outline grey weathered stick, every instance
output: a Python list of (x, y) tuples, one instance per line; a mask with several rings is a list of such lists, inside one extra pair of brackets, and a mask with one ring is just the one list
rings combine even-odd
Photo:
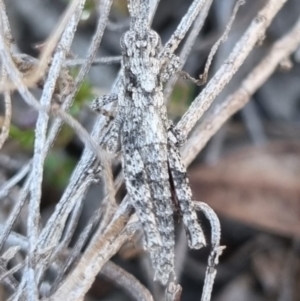
[(0, 282), (2, 282), (7, 278), (11, 276), (17, 272), (24, 267), (24, 262), (23, 262), (21, 263), (20, 263), (15, 266), (9, 270), (4, 273), (0, 275)]
[(16, 253), (20, 250), (20, 246), (15, 246), (8, 248), (5, 252), (1, 257), (0, 274), (0, 281), (5, 283), (12, 287), (15, 290), (18, 283), (14, 277), (13, 274), (21, 268), (25, 264), (23, 263), (19, 264), (9, 270), (7, 270), (7, 266), (9, 261), (15, 257)]
[(191, 135), (187, 143), (183, 148), (184, 157), (188, 164), (193, 161), (196, 156), (204, 147), (209, 140), (233, 114), (239, 110), (248, 102), (250, 98), (257, 90), (272, 74), (276, 69), (279, 63), (294, 52), (300, 46), (300, 20), (298, 20), (292, 29), (284, 36), (274, 44), (267, 55), (262, 59), (242, 82), (239, 88), (233, 93), (226, 98), (224, 102), (214, 108), (212, 112), (197, 126)]
[[(98, 210), (93, 214), (88, 223), (80, 235), (75, 245), (69, 255), (64, 265), (60, 270), (56, 279), (51, 289), (50, 294), (56, 291), (57, 288), (61, 282), (65, 274), (70, 268), (73, 263), (77, 261), (81, 254), (83, 247), (86, 243), (93, 229), (98, 225), (99, 227), (97, 233), (103, 233), (107, 227), (109, 223), (107, 224), (105, 220), (108, 212), (104, 212), (107, 206), (101, 206), (108, 202), (108, 197), (105, 197)], [(59, 245), (58, 248), (56, 248), (52, 257), (53, 261), (57, 255), (58, 256), (63, 249), (63, 248), (68, 246), (65, 245), (65, 241), (64, 237), (62, 241)], [(118, 191), (122, 183), (122, 178), (118, 177), (115, 182), (115, 191)], [(109, 222), (114, 217), (111, 214)], [(76, 198), (76, 194), (72, 197)], [(100, 218), (102, 218), (100, 225)], [(87, 182), (83, 182), (87, 184)]]
[[(2, 41), (3, 43), (0, 43), (1, 48), (0, 49), (5, 62), (9, 68), (10, 74), (14, 81), (16, 83), (20, 93), (27, 102), (39, 111), (44, 111), (49, 114), (52, 114), (60, 118), (69, 124), (73, 128), (75, 129), (78, 134), (80, 138), (87, 142), (86, 144), (94, 151), (101, 161), (105, 161), (104, 157), (102, 156), (99, 147), (95, 143), (90, 137), (84, 128), (72, 117), (65, 112), (59, 109), (60, 108), (51, 107), (48, 110), (42, 107), (40, 103), (34, 98), (22, 81), (21, 77), (18, 71), (15, 67), (8, 52), (0, 36), (0, 42)], [(11, 228), (23, 205), (25, 201), (29, 186), (30, 181), (27, 181), (23, 189), (22, 197), (22, 201), (18, 203), (16, 209), (10, 217), (10, 221), (6, 224), (9, 230)], [(8, 232), (9, 231), (4, 231), (6, 237)]]
[[(110, 215), (109, 221), (106, 221), (107, 212), (107, 208), (106, 204), (110, 201), (107, 195), (103, 200), (100, 207), (94, 212), (88, 223), (80, 235), (72, 251), (64, 266), (61, 270), (56, 280), (52, 287), (54, 292), (56, 288), (56, 284), (58, 285), (64, 274), (69, 268), (73, 263), (73, 262), (77, 260), (84, 245), (88, 239), (92, 230), (93, 230), (97, 224), (99, 227), (98, 233), (103, 233), (106, 228), (110, 222), (116, 210)], [(71, 235), (68, 230), (69, 224), (65, 232), (65, 235), (59, 245), (55, 250), (51, 260), (53, 260), (67, 247), (68, 239)], [(123, 177), (121, 173), (115, 181), (114, 188), (116, 193), (119, 189), (123, 182)], [(90, 183), (85, 180), (84, 184), (89, 185)], [(71, 218), (70, 227), (72, 227), (73, 222)], [(93, 175), (89, 175), (88, 178), (90, 177), (93, 182), (92, 176)], [(99, 223), (101, 216), (102, 218), (100, 224)], [(72, 197), (77, 198), (77, 196), (75, 195)], [(82, 203), (81, 201), (77, 203)], [(76, 216), (73, 218), (76, 219)]]
[[(87, 148), (84, 152), (82, 159), (75, 170), (71, 178), (70, 183), (64, 192), (63, 196), (56, 207), (54, 212), (43, 231), (41, 238), (41, 244), (46, 245), (53, 242), (57, 242), (61, 236), (64, 225), (67, 218), (75, 203), (80, 201), (87, 189), (88, 185), (83, 185), (86, 189), (84, 190), (78, 189), (83, 193), (75, 199), (71, 196), (75, 193), (79, 187), (85, 175), (91, 167), (95, 160), (94, 152)], [(63, 109), (68, 109), (72, 103), (74, 97), (78, 88), (89, 69), (96, 54), (98, 48), (101, 41), (112, 2), (112, 0), (101, 1), (101, 7), (102, 7), (97, 26), (97, 30), (96, 32), (89, 50), (86, 62), (82, 67), (75, 81), (75, 89), (66, 99), (63, 104)], [(62, 124), (62, 120), (56, 120), (50, 130), (49, 136), (47, 140), (47, 147), (50, 148)], [(103, 127), (97, 127), (96, 130), (98, 134), (96, 136), (94, 131), (92, 134), (92, 138), (97, 138), (101, 130)], [(81, 168), (83, 164), (84, 168)]]
[[(153, 301), (153, 298), (151, 294), (136, 278), (126, 271), (112, 262), (108, 260), (104, 265), (102, 269), (99, 274), (107, 277), (111, 279), (115, 283), (122, 288), (131, 296), (136, 300), (147, 301)], [(7, 245), (16, 245), (24, 251), (28, 251), (29, 244), (27, 238), (21, 235), (12, 232), (8, 238)], [(0, 280), (2, 280), (16, 272), (24, 266), (24, 261), (14, 267), (10, 270), (0, 276)], [(3, 230), (0, 224), (0, 232)]]
[[(10, 53), (3, 37), (0, 34), (0, 54), (2, 59), (3, 65), (5, 65), (8, 72), (9, 77), (13, 79), (14, 83), (19, 87), (19, 91), (22, 96), (27, 100), (27, 102), (34, 106), (36, 104), (40, 106), (39, 104), (29, 92), (26, 86), (22, 82), (20, 74), (16, 68), (12, 59)], [(6, 228), (1, 235), (0, 242), (0, 251), (2, 248), (4, 243), (16, 220), (19, 215), (22, 208), (25, 203), (28, 192), (29, 191), (30, 183), (28, 180), (25, 184), (26, 188), (26, 194), (20, 194), (23, 196), (15, 206), (8, 219), (6, 223)]]
[(220, 45), (226, 41), (227, 39), (233, 23), (240, 6), (245, 4), (245, 0), (238, 0), (235, 5), (229, 21), (222, 36), (220, 37), (212, 47), (210, 51), (204, 68), (204, 72), (199, 77), (199, 79), (195, 79), (185, 73), (183, 73), (183, 77), (185, 77), (190, 80), (194, 83), (198, 85), (202, 85), (206, 83), (207, 82), (208, 74), (211, 64), (216, 53)]
[[(103, 25), (103, 21), (105, 24), (105, 19), (106, 19), (110, 9), (111, 1), (107, 1), (104, 3), (102, 3), (103, 11), (102, 9), (103, 14), (101, 14), (101, 22), (99, 21), (98, 31), (97, 31), (90, 49), (87, 62), (82, 68), (82, 72), (78, 76), (76, 82), (77, 86), (80, 84), (85, 74), (88, 70), (88, 67), (91, 63), (101, 40), (103, 33), (105, 25)], [(4, 237), (7, 237), (8, 233), (11, 228), (21, 209), (26, 199), (26, 193), (24, 193), (24, 197), (22, 202), (18, 203), (18, 205), (14, 210), (14, 214), (12, 215), (8, 224), (8, 231), (5, 232)], [(50, 136), (47, 141), (47, 144), (45, 153), (48, 152), (51, 145), (62, 122), (60, 121), (56, 121), (52, 129)], [(59, 240), (61, 234), (56, 235), (54, 226), (58, 219), (56, 218), (52, 224), (47, 224), (50, 226), (44, 230), (46, 231), (49, 230), (54, 232), (54, 239)], [(69, 96), (69, 105), (70, 105), (72, 98), (75, 94), (75, 90), (74, 93)], [(63, 227), (59, 227), (59, 228), (62, 234), (62, 230), (63, 232)], [(27, 191), (28, 185), (23, 188)], [(32, 104), (33, 102), (29, 95), (29, 101), (30, 99)], [(64, 102), (65, 106), (67, 106), (68, 102)], [(65, 214), (65, 219), (67, 218), (67, 214)], [(76, 202), (76, 199), (73, 200)], [(62, 211), (59, 212), (62, 213)], [(69, 207), (64, 207), (67, 208)]]
[(180, 301), (181, 298), (182, 288), (179, 284), (174, 284), (176, 283), (171, 282), (168, 286), (166, 290), (165, 296), (164, 300), (167, 301)]
[[(179, 55), (182, 65), (183, 66), (188, 58), (188, 56), (190, 53), (198, 35), (202, 28), (204, 24), (205, 20), (207, 16), (213, 0), (207, 0), (204, 5), (200, 13), (196, 19), (194, 24), (186, 40), (183, 45)], [(166, 85), (166, 86), (164, 90), (164, 95), (166, 99), (168, 99), (176, 82), (179, 77), (179, 73), (175, 73), (171, 78)]]
[(1, 257), (0, 268), (0, 277), (6, 285), (8, 287), (13, 291), (17, 288), (18, 282), (15, 278), (10, 271), (7, 270), (7, 266), (9, 261), (13, 258), (14, 258), (17, 252), (19, 251), (20, 247), (18, 246), (12, 246), (7, 249)]
[[(28, 192), (24, 193), (24, 190), (21, 190), (20, 194), (19, 195), (19, 199), (17, 203), (14, 207), (7, 220), (5, 224), (4, 229), (0, 235), (0, 250), (2, 250), (3, 246), (11, 231), (26, 201), (27, 197), (27, 193)], [(28, 190), (30, 185), (30, 181), (26, 180), (24, 184), (23, 188), (24, 189)]]
[[(29, 103), (39, 110), (44, 110), (41, 105), (37, 102), (24, 85), (17, 70), (15, 68), (8, 52), (5, 48), (4, 43), (2, 43), (2, 50), (1, 55), (5, 58), (5, 62), (9, 65), (9, 69), (12, 77), (17, 81), (14, 82), (18, 82), (18, 88), (20, 92)], [(26, 199), (26, 195), (23, 199), (23, 201), (19, 203), (16, 211), (12, 214), (9, 222), (7, 225), (7, 229), (10, 230), (20, 211), (20, 210)], [(61, 117), (70, 123), (71, 121), (71, 125), (76, 128), (76, 124), (78, 124), (78, 123), (65, 113), (64, 112), (60, 112), (60, 116)], [(81, 126), (77, 125), (77, 130), (80, 130), (79, 133), (84, 133), (84, 134), (90, 142), (90, 137), (84, 132), (83, 131)], [(59, 113), (59, 110), (53, 111), (52, 112), (52, 108), (49, 110), (53, 113), (56, 112), (56, 114)], [(5, 234), (5, 238), (9, 232), (5, 230)], [(27, 192), (27, 188), (30, 186), (28, 185), (24, 187)], [(16, 300), (20, 295), (19, 293), (16, 297)], [(97, 146), (95, 146), (94, 149), (97, 149)], [(34, 284), (34, 281), (30, 282)], [(25, 280), (26, 277), (22, 278)], [(3, 242), (5, 240), (2, 240), (2, 244)], [(30, 290), (33, 291), (35, 290)]]
[[(92, 63), (92, 66), (103, 65), (105, 65), (117, 63), (121, 63), (121, 56), (117, 56), (113, 57), (105, 57), (95, 58)], [(87, 59), (73, 59), (71, 60), (67, 60), (64, 65), (67, 67), (73, 67), (80, 66), (86, 63), (87, 61)]]
[(172, 35), (165, 45), (160, 57), (165, 57), (167, 52), (173, 53), (177, 48), (179, 44), (184, 38), (186, 34), (190, 28), (192, 24), (204, 5), (207, 0), (195, 0), (190, 7), (187, 13), (182, 19), (176, 30)]
[(37, 121), (36, 128), (34, 152), (32, 168), (34, 177), (32, 183), (30, 191), (31, 192), (31, 196), (29, 204), (29, 215), (28, 219), (30, 220), (28, 226), (29, 233), (29, 238), (30, 244), (36, 245), (38, 234), (38, 229), (36, 228), (39, 223), (39, 205), (41, 197), (41, 185), (43, 177), (43, 165), (45, 156), (46, 133), (48, 126), (49, 117), (48, 112), (51, 107), (51, 103), (57, 79), (58, 79), (65, 58), (69, 51), (83, 8), (85, 0), (81, 0), (78, 5), (76, 12), (69, 21), (58, 45), (52, 61), (44, 87), (40, 102), (44, 110), (40, 111)]
[(202, 211), (207, 219), (209, 220), (211, 227), (211, 252), (209, 256), (208, 261), (203, 289), (201, 301), (210, 301), (214, 282), (217, 271), (216, 266), (219, 262), (219, 257), (222, 253), (224, 246), (220, 246), (221, 230), (220, 223), (218, 218), (215, 212), (205, 203), (199, 202), (195, 202), (195, 208)]
[[(97, 30), (89, 50), (88, 58), (85, 63), (82, 67), (80, 72), (77, 78), (75, 87), (77, 87), (69, 96), (64, 102), (63, 108), (68, 108), (71, 104), (74, 96), (79, 86), (82, 81), (84, 76), (88, 70), (91, 63), (92, 62), (97, 50), (103, 34), (105, 26), (105, 20), (107, 20), (108, 15), (110, 7), (112, 1), (107, 1), (101, 2), (102, 6), (101, 15), (98, 23)], [(2, 242), (4, 241), (13, 225), (19, 213), (25, 202), (28, 191), (29, 185), (25, 185), (23, 189), (24, 190), (22, 202), (20, 202), (15, 206), (13, 214), (10, 216), (10, 220), (7, 224), (7, 231), (4, 232)], [(47, 140), (47, 144), (45, 149), (45, 153), (47, 153), (52, 145), (61, 126), (63, 122), (59, 119), (60, 120), (55, 120), (53, 125), (50, 130), (50, 134)], [(43, 231), (45, 232), (52, 231), (54, 239), (59, 240), (60, 234), (55, 231), (55, 222), (59, 222), (57, 216), (53, 219), (54, 223), (47, 223), (48, 227)], [(28, 91), (23, 89), (21, 93), (30, 104), (38, 109), (35, 105), (37, 104)], [(72, 206), (64, 206), (61, 208), (57, 208), (62, 215), (62, 208), (67, 208), (65, 214), (60, 216), (63, 220), (63, 215), (66, 221), (68, 214), (72, 208)], [(19, 79), (21, 78), (17, 74), (13, 74), (14, 81), (19, 88), (22, 89), (22, 84)], [(94, 156), (93, 151), (88, 150), (92, 156)], [(63, 227), (58, 226), (62, 234)], [(76, 199), (70, 197), (70, 200), (76, 201)], [(82, 171), (80, 174), (83, 175)], [(14, 70), (13, 68), (9, 70)], [(61, 222), (64, 224), (64, 221)], [(29, 180), (27, 183), (29, 184)]]
[[(52, 107), (49, 112), (55, 116), (59, 117), (72, 127), (85, 144), (96, 154), (100, 161), (105, 161), (105, 155), (91, 138), (84, 128), (71, 116), (57, 108), (53, 110)], [(6, 230), (2, 234), (0, 240), (0, 249), (1, 249), (19, 214), (26, 201), (31, 180), (31, 176), (29, 175), (20, 193), (19, 201), (18, 202), (13, 209), (5, 226)], [(22, 82), (20, 82), (20, 88), (24, 88), (24, 90), (31, 98), (35, 107), (39, 110), (40, 108), (38, 103), (28, 91), (22, 86)], [(83, 186), (84, 188), (80, 187), (79, 191), (85, 191), (90, 183), (87, 183), (87, 186)]]
[[(227, 98), (224, 103), (216, 107), (210, 115), (198, 126), (196, 128), (183, 150), (186, 155), (186, 161), (190, 163), (202, 148), (211, 136), (216, 133), (216, 132), (227, 119), (244, 106), (253, 94), (267, 79), (275, 70), (279, 63), (294, 52), (300, 44), (300, 18), (291, 31), (278, 41), (274, 45), (265, 58), (255, 67), (241, 84), (241, 87)], [(206, 275), (205, 284), (203, 292), (204, 292), (201, 300), (210, 300), (212, 286), (216, 273), (215, 267), (209, 268), (218, 262), (218, 257), (222, 251), (222, 249), (217, 242), (219, 239), (219, 235), (217, 230), (214, 240), (212, 238), (212, 244), (215, 249), (214, 253), (210, 256), (209, 263)], [(196, 203), (200, 210), (203, 210), (207, 205), (203, 203)], [(209, 214), (214, 214), (209, 208), (208, 210)], [(219, 226), (215, 224), (214, 228), (218, 228)], [(218, 222), (216, 218), (214, 222)]]
[[(60, 22), (59, 21), (58, 26), (53, 32), (45, 43), (45, 47), (42, 48), (41, 55), (39, 61), (39, 63), (33, 73), (32, 71), (29, 76), (22, 78), (27, 87), (35, 85), (44, 75), (49, 63), (49, 58), (52, 56), (53, 52), (57, 45), (59, 40), (67, 25), (69, 21), (71, 16), (73, 16), (76, 11), (81, 0), (73, 0), (66, 10), (63, 15)], [(12, 82), (7, 82), (3, 85), (0, 85), (0, 91), (9, 90), (14, 90), (18, 89), (16, 82), (10, 81)], [(2, 16), (3, 14), (6, 12), (2, 12)]]
[(0, 275), (7, 275), (3, 280), (4, 283), (7, 288), (9, 288), (10, 291), (15, 291), (17, 287), (18, 283), (16, 280), (6, 268), (1, 265), (0, 266)]
[[(9, 132), (11, 120), (12, 111), (11, 96), (9, 91), (5, 91), (4, 93), (4, 97), (5, 113), (4, 118), (2, 122), (1, 128), (0, 139), (0, 150), (2, 147), (9, 135)], [(7, 78), (7, 74), (6, 73), (5, 68), (2, 68), (2, 82), (5, 82)]]
[[(4, 91), (4, 98), (5, 112), (4, 119), (1, 126), (0, 143), (0, 150), (8, 137), (9, 135), (10, 124), (11, 120), (12, 110), (11, 97), (10, 92), (8, 89)], [(5, 43), (6, 43), (7, 47), (10, 47), (12, 41), (12, 37), (10, 27), (6, 13), (5, 6), (2, 0), (0, 2), (0, 33), (3, 35)], [(1, 79), (1, 85), (4, 85), (7, 80), (7, 73), (4, 66), (2, 66)]]
[(128, 238), (128, 234), (124, 233), (126, 235), (120, 235), (128, 221), (132, 212), (132, 208), (125, 199), (121, 204), (111, 223), (103, 234), (96, 233), (100, 230), (98, 228), (90, 244), (90, 246), (84, 253), (75, 269), (70, 273), (68, 277), (50, 299), (52, 301), (66, 300), (64, 301), (82, 300), (95, 279), (95, 277), (102, 267), (109, 259), (120, 247)]
[(186, 113), (185, 113), (176, 127), (177, 128), (182, 131), (185, 138), (190, 131), (203, 114), (210, 106), (212, 102), (230, 80), (243, 63), (250, 52), (255, 46), (257, 42), (264, 34), (271, 21), (287, 0), (269, 0), (265, 6), (258, 14), (242, 37), (238, 42), (227, 59), (200, 94), (194, 101)]
[(40, 101), (41, 105), (45, 110), (39, 112), (38, 119), (37, 119), (35, 136), (34, 153), (32, 165), (32, 172), (33, 178), (30, 187), (30, 198), (28, 210), (28, 224), (29, 248), (27, 289), (27, 295), (28, 299), (33, 301), (37, 299), (38, 293), (36, 283), (36, 262), (35, 253), (39, 236), (40, 214), (40, 205), (42, 190), (42, 182), (43, 178), (44, 162), (46, 155), (45, 149), (47, 132), (49, 117), (48, 112), (51, 106), (52, 97), (54, 92), (55, 86), (66, 56), (70, 49), (77, 26), (84, 6), (85, 0), (81, 0), (76, 8), (74, 13), (66, 27), (53, 58), (52, 63), (49, 69), (47, 80), (45, 82), (43, 92)]
[(101, 274), (109, 278), (115, 283), (126, 291), (134, 300), (141, 301), (154, 301), (154, 300), (151, 294), (135, 277), (112, 262), (108, 261), (103, 267), (101, 270), (100, 274)]
[(6, 12), (5, 4), (4, 4), (3, 0), (0, 0), (0, 10), (2, 26), (4, 37), (8, 45), (13, 41), (13, 37), (12, 36), (9, 21)]
[(22, 167), (19, 172), (18, 172), (1, 186), (0, 189), (0, 199), (6, 198), (12, 188), (21, 180), (28, 174), (31, 168), (31, 160), (29, 163), (25, 164), (26, 165)]
[[(23, 252), (28, 251), (28, 246), (29, 246), (27, 238), (24, 236), (19, 234), (12, 231), (11, 232), (7, 240), (7, 246), (18, 246)], [(4, 233), (2, 232), (6, 229), (5, 228), (1, 223), (0, 226), (0, 233)]]

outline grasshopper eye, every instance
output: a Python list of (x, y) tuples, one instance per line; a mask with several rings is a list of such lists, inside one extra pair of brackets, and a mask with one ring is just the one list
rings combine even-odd
[(159, 45), (160, 39), (159, 35), (154, 31), (152, 29), (149, 33), (149, 39), (152, 46), (157, 47)]
[(135, 33), (131, 31), (127, 31), (121, 38), (120, 43), (121, 49), (125, 51), (127, 53), (132, 44), (134, 43), (135, 39)]
[(132, 56), (132, 46), (135, 41), (136, 41), (135, 37), (135, 33), (132, 31), (127, 31), (123, 36), (120, 41), (121, 49), (122, 49), (122, 53), (128, 55), (128, 56)]
[(151, 30), (149, 33), (149, 42), (151, 46), (151, 56), (154, 57), (155, 57), (158, 52), (159, 52), (161, 43), (161, 40), (159, 36), (155, 31)]

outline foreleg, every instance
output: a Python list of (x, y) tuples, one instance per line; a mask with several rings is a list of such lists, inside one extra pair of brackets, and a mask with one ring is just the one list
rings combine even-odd
[(182, 69), (182, 63), (180, 59), (177, 55), (173, 54), (168, 54), (168, 58), (167, 56), (163, 61), (165, 62), (162, 67), (161, 70), (161, 81), (163, 82), (167, 82), (174, 74), (178, 72), (180, 77), (193, 83), (199, 86), (200, 86), (206, 83), (207, 79), (208, 69), (201, 75), (199, 75), (199, 78), (195, 78), (190, 75), (185, 71), (180, 70)]
[(108, 117), (113, 120), (112, 126), (111, 127), (109, 131), (104, 137), (102, 143), (107, 150), (113, 153), (117, 151), (119, 136), (120, 129), (122, 125), (123, 121), (121, 116), (123, 115), (118, 113), (118, 109), (114, 112), (102, 108), (106, 105), (110, 103), (118, 100), (118, 94), (108, 94), (100, 97), (98, 97), (91, 103), (90, 108), (95, 111), (103, 115)]
[(121, 128), (123, 124), (123, 121), (122, 114), (119, 113), (117, 109), (117, 112), (115, 118), (112, 122), (112, 125), (110, 130), (107, 134), (107, 135), (104, 139), (104, 144), (107, 150), (112, 153), (116, 153), (118, 148), (119, 137)]
[(110, 103), (118, 100), (118, 95), (116, 94), (108, 94), (106, 95), (105, 95), (98, 97), (94, 100), (92, 102), (90, 105), (90, 108), (94, 111), (99, 113), (110, 118), (114, 118), (115, 116), (115, 115), (111, 110), (107, 110), (103, 108), (106, 105)]
[(167, 55), (169, 56), (162, 60), (162, 61), (166, 62), (162, 65), (161, 72), (161, 80), (162, 82), (166, 82), (177, 72), (181, 69), (182, 65), (180, 58), (177, 55), (173, 54), (169, 54)]
[(113, 94), (109, 94), (103, 95), (94, 99), (90, 105), (91, 109), (97, 112), (101, 113), (101, 111), (100, 110), (106, 105), (110, 103), (118, 100), (118, 94), (111, 93)]

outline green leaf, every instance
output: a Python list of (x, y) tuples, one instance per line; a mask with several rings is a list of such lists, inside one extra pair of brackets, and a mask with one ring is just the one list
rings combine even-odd
[(185, 112), (188, 108), (193, 98), (193, 94), (195, 90), (195, 87), (189, 83), (185, 81), (178, 81), (173, 90), (170, 101), (168, 104), (168, 109), (171, 119), (176, 119), (181, 117)]
[(52, 151), (47, 157), (45, 161), (44, 176), (47, 183), (59, 189), (65, 188), (69, 180), (71, 174), (76, 164), (76, 160), (62, 151), (58, 150), (56, 151)]
[(33, 129), (22, 129), (18, 127), (15, 125), (11, 124), (9, 134), (11, 138), (15, 140), (23, 147), (30, 150), (33, 149), (35, 135)]

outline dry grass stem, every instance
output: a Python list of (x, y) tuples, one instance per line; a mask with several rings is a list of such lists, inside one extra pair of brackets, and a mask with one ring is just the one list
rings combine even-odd
[[(124, 243), (129, 241), (141, 227), (128, 195), (119, 203), (115, 197), (125, 181), (121, 170), (115, 180), (111, 165), (112, 159), (117, 173), (123, 153), (113, 156), (103, 149), (103, 143), (112, 128), (109, 118), (97, 116), (90, 133), (70, 113), (74, 99), (92, 67), (96, 65), (121, 64), (124, 69), (124, 55), (101, 57), (98, 52), (107, 26), (116, 29), (124, 28), (124, 24), (111, 24), (109, 18), (113, 0), (94, 0), (95, 30), (84, 57), (69, 59), (72, 44), (86, 4), (86, 0), (74, 0), (70, 2), (56, 28), (43, 45), (38, 59), (13, 52), (13, 40), (4, 2), (0, 0), (0, 41), (1, 75), (0, 91), (3, 95), (3, 117), (1, 121), (0, 148), (5, 150), (10, 132), (14, 97), (13, 91), (17, 91), (25, 103), (37, 112), (33, 151), (21, 162), (9, 155), (0, 155), (1, 177), (6, 178), (0, 188), (1, 203), (9, 200), (10, 209), (1, 214), (0, 233), (0, 281), (10, 294), (9, 300), (81, 301), (85, 298), (97, 276), (103, 275), (120, 287), (135, 300), (152, 301), (156, 300), (181, 301), (182, 286), (174, 282), (169, 282), (164, 293), (154, 284), (152, 294), (138, 279), (111, 261)], [(199, 94), (175, 127), (187, 141), (180, 151), (184, 162), (187, 167), (227, 120), (235, 113), (244, 107), (253, 95), (275, 71), (278, 66), (300, 48), (300, 20), (283, 36), (272, 45), (268, 52), (241, 82), (240, 86), (222, 102), (213, 107), (207, 114), (203, 116), (264, 35), (271, 22), (287, 0), (268, 0), (252, 21), (232, 50), (228, 57)], [(42, 223), (42, 201), (46, 159), (64, 123), (68, 125), (84, 144), (83, 152), (49, 218)], [(161, 50), (157, 51), (157, 59), (167, 63), (181, 43), (180, 66), (184, 65), (208, 16), (213, 0), (194, 0), (174, 32)], [(220, 246), (221, 228), (217, 216), (207, 204), (195, 201), (191, 206), (202, 212), (211, 225), (210, 253), (207, 265), (202, 297), (202, 301), (210, 301), (218, 261), (224, 247)], [(103, 197), (94, 200), (97, 204), (89, 219), (81, 229), (77, 228), (81, 214), (85, 209), (85, 197), (91, 186), (103, 182)], [(237, 0), (231, 17), (223, 35), (210, 50), (201, 80), (206, 81), (211, 64), (220, 44), (226, 40), (238, 8), (245, 1)], [(179, 280), (184, 269), (188, 248), (184, 232), (182, 229), (176, 248), (176, 273)], [(180, 74), (199, 83), (183, 71), (177, 71), (165, 85), (164, 96), (168, 99)], [(145, 24), (151, 24), (159, 4), (158, 0), (150, 2)], [(126, 77), (119, 73), (111, 90), (115, 95), (122, 86)], [(68, 73), (71, 67), (78, 67), (79, 72), (74, 78)], [(32, 87), (39, 87), (41, 93), (39, 99), (33, 95)], [(104, 107), (114, 115), (116, 104), (109, 104)], [(17, 229), (26, 226), (25, 236), (16, 233)], [(148, 2), (140, 0), (143, 7), (148, 7)], [(71, 242), (76, 234), (76, 242)], [(53, 278), (49, 282), (48, 273)]]
[(250, 99), (252, 95), (256, 92), (273, 73), (283, 59), (290, 56), (300, 46), (300, 20), (298, 20), (292, 29), (272, 46), (268, 54), (259, 62), (242, 82), (239, 88), (225, 99), (222, 103), (214, 108), (207, 117), (196, 126), (183, 150), (184, 156), (188, 165), (191, 163), (197, 155), (205, 146), (210, 139), (232, 115), (244, 107)]
[(228, 83), (243, 63), (251, 51), (264, 34), (267, 28), (277, 13), (287, 0), (269, 0), (265, 6), (257, 15), (241, 38), (235, 46), (231, 53), (222, 66), (221, 66), (213, 77), (199, 95), (193, 102), (186, 113), (183, 116), (177, 126), (177, 128), (181, 130), (186, 137), (196, 123), (210, 106), (216, 97)]

